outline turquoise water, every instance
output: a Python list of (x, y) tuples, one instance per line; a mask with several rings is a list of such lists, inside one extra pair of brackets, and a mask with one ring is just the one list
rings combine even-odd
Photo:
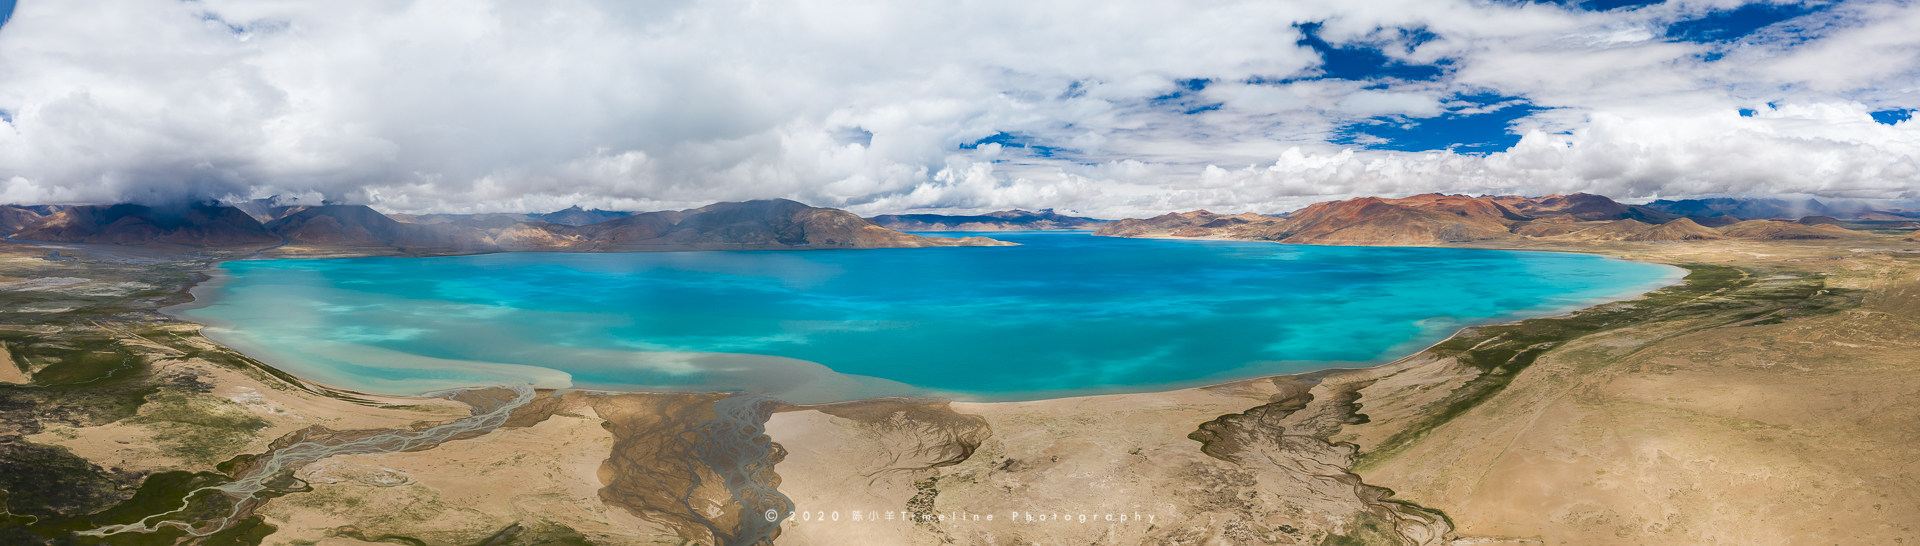
[(208, 336), (289, 372), (333, 385), (376, 393), (407, 394), (465, 385), (507, 382), (624, 390), (758, 390), (801, 403), (909, 393), (973, 399), (1021, 399), (1165, 389), (1248, 377), (1382, 363), (1442, 339), (1464, 325), (1549, 313), (1640, 293), (1678, 280), (1680, 269), (1586, 255), (1458, 249), (1297, 246), (1246, 242), (1174, 241), (1095, 237), (1085, 233), (1037, 232), (993, 235), (1022, 247), (593, 254), (515, 253), (457, 257), (238, 261), (224, 264), (228, 279), (198, 289), (205, 306), (177, 311), (183, 317), (209, 325)]

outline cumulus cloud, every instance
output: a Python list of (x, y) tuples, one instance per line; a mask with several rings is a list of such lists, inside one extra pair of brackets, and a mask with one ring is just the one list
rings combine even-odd
[[(1108, 217), (1193, 208), (1276, 212), (1332, 197), (1426, 192), (1597, 192), (1626, 198), (1712, 194), (1799, 194), (1872, 199), (1916, 199), (1920, 125), (1874, 123), (1873, 110), (1917, 106), (1920, 7), (1862, 1), (1825, 7), (1735, 40), (1703, 44), (1665, 38), (1666, 25), (1730, 9), (1726, 2), (1685, 0), (1598, 13), (1545, 4), (1431, 0), (1174, 3), (1144, 1), (776, 2), (460, 1), (340, 2), (73, 0), (23, 3), (0, 33), (0, 202), (94, 202), (303, 194), (409, 212), (524, 211), (584, 205), (628, 209), (675, 208), (722, 200), (786, 197), (865, 213), (1055, 207)], [(1396, 150), (1391, 138), (1354, 134), (1351, 127), (1455, 119), (1514, 104), (1536, 107), (1508, 129), (1521, 138), (1509, 149), (1486, 154)], [(1304, 23), (1327, 43), (1373, 51), (1395, 65), (1441, 67), (1434, 79), (1379, 70), (1376, 78), (1329, 78), (1328, 56), (1302, 43)]]

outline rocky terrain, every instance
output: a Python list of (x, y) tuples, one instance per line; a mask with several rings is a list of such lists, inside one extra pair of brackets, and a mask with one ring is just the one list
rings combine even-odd
[(413, 255), (507, 251), (604, 252), (675, 250), (862, 248), (1005, 245), (986, 238), (933, 238), (900, 233), (840, 210), (812, 207), (786, 199), (713, 204), (699, 209), (629, 214), (569, 209), (557, 213), (556, 219), (576, 221), (607, 217), (611, 219), (581, 226), (533, 220), (517, 215), (442, 218), (403, 223), (363, 205), (333, 205), (265, 207), (258, 203), (247, 204), (272, 220), (263, 223), (238, 207), (201, 203), (170, 210), (137, 205), (75, 206), (43, 217), (26, 208), (8, 207), (0, 219), (7, 219), (11, 238), (29, 241), (254, 250), (277, 256), (396, 254)]
[(910, 214), (900, 215), (882, 215), (869, 218), (872, 222), (887, 228), (904, 231), (1015, 231), (1038, 230), (1088, 230), (1097, 228), (1107, 221), (1098, 219), (1061, 215), (1049, 208), (1036, 212), (1017, 210), (1000, 211), (977, 215)]
[(1624, 205), (1603, 196), (1585, 194), (1539, 197), (1503, 196), (1478, 197), (1428, 194), (1396, 199), (1366, 198), (1317, 203), (1279, 218), (1249, 214), (1223, 216), (1204, 211), (1170, 214), (1144, 219), (1123, 219), (1105, 225), (1095, 234), (1124, 237), (1212, 238), (1273, 241), (1294, 244), (1414, 246), (1501, 241), (1516, 243), (1536, 239), (1572, 242), (1672, 242), (1705, 241), (1727, 238), (1751, 240), (1836, 239), (1860, 236), (1860, 232), (1831, 223), (1743, 220), (1730, 216), (1697, 217), (1675, 215), (1646, 206)]

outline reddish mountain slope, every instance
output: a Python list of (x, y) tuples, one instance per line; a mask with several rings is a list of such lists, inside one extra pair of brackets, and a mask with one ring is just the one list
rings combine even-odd
[(1272, 239), (1292, 243), (1315, 244), (1426, 244), (1497, 239), (1511, 237), (1510, 226), (1522, 217), (1488, 199), (1464, 198), (1457, 196), (1417, 196), (1412, 198), (1393, 200), (1365, 198), (1315, 204), (1289, 215), (1281, 224)]
[(9, 236), (25, 228), (36, 225), (42, 221), (42, 215), (30, 209), (12, 206), (0, 206), (0, 236)]

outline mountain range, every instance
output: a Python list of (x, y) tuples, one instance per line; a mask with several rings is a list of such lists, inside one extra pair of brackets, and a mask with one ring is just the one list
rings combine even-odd
[[(715, 204), (695, 209), (634, 214), (570, 209), (554, 213), (562, 221), (608, 220), (579, 225), (502, 215), (432, 219), (420, 222), (402, 222), (363, 205), (255, 206), (253, 215), (240, 207), (210, 203), (196, 203), (169, 208), (130, 204), (70, 206), (45, 215), (24, 207), (0, 207), (0, 226), (10, 238), (31, 241), (214, 248), (245, 247), (333, 248), (379, 252), (434, 253), (506, 251), (555, 251), (574, 252), (731, 249), (872, 248), (948, 246), (987, 246), (1009, 244), (980, 237), (950, 238), (921, 237), (887, 229), (848, 212), (778, 199)], [(271, 218), (263, 224), (255, 214)]]
[(1351, 245), (1418, 245), (1539, 238), (1581, 242), (1611, 241), (1670, 242), (1727, 239), (1779, 240), (1838, 239), (1862, 234), (1816, 218), (1804, 223), (1760, 219), (1746, 220), (1723, 214), (1699, 218), (1674, 213), (1649, 206), (1621, 204), (1609, 198), (1590, 194), (1554, 195), (1543, 197), (1501, 196), (1475, 197), (1460, 195), (1427, 194), (1395, 199), (1368, 197), (1315, 204), (1281, 217), (1246, 214), (1226, 216), (1203, 211), (1170, 214), (1144, 219), (1124, 219), (1107, 224), (1095, 234), (1124, 237), (1186, 237), (1266, 240), (1299, 244)]
[(868, 219), (881, 226), (902, 231), (1017, 231), (1040, 230), (1088, 230), (1098, 228), (1108, 221), (1093, 218), (1061, 215), (1050, 209), (1043, 209), (1037, 212), (1021, 210), (1006, 210), (977, 215), (912, 214), (875, 216)]
[[(265, 199), (229, 205), (208, 202), (165, 207), (130, 204), (63, 206), (0, 206), (0, 236), (35, 241), (190, 247), (254, 247), (327, 248), (371, 252), (435, 253), (509, 251), (577, 252), (730, 249), (856, 248), (1001, 245), (985, 238), (927, 238), (901, 232), (1097, 229), (1096, 234), (1110, 236), (1244, 239), (1327, 245), (1426, 245), (1479, 241), (1522, 240), (1671, 242), (1722, 239), (1775, 240), (1837, 239), (1861, 235), (1848, 227), (1887, 230), (1920, 228), (1909, 220), (1861, 220), (1857, 209), (1765, 199), (1699, 199), (1628, 205), (1600, 195), (1578, 193), (1540, 197), (1426, 194), (1394, 199), (1369, 197), (1318, 203), (1278, 217), (1251, 213), (1224, 215), (1203, 210), (1113, 221), (1063, 215), (1047, 209), (1036, 212), (1012, 210), (976, 215), (881, 215), (868, 219), (837, 209), (813, 207), (785, 199), (722, 203), (694, 209), (637, 213), (573, 207), (545, 214), (469, 214), (387, 215), (361, 205), (304, 205)], [(1753, 217), (1791, 212), (1825, 212), (1791, 221)], [(1903, 211), (1871, 211), (1892, 219)], [(1852, 215), (1843, 221), (1831, 214)]]

